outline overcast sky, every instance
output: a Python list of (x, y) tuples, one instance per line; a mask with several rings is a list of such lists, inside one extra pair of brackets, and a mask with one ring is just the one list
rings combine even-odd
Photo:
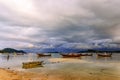
[(15, 49), (36, 48), (56, 48), (60, 47), (67, 48), (77, 48), (77, 49), (81, 48), (85, 48), (106, 47), (120, 47), (120, 0), (0, 0), (0, 49), (2, 49), (6, 47), (17, 48)]

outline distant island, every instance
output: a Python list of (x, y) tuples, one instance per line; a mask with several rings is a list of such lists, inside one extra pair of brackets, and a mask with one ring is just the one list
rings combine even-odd
[(28, 52), (32, 53), (30, 52), (36, 53), (40, 52), (45, 53), (69, 53), (73, 52), (78, 53), (102, 53), (106, 52), (111, 53), (120, 53), (120, 49), (70, 49), (66, 48), (58, 49), (43, 49), (43, 51), (40, 51), (40, 49), (36, 49), (32, 50), (32, 48), (30, 51), (26, 50), (18, 50), (11, 48), (5, 48), (1, 50), (0, 49), (0, 53), (30, 53)]
[(0, 53), (26, 53), (26, 52), (22, 50), (18, 50), (11, 48), (5, 48), (2, 50), (0, 50)]
[(89, 49), (85, 51), (78, 51), (79, 54), (81, 52), (85, 53), (83, 52), (87, 53), (85, 52), (90, 53), (103, 53), (105, 52), (108, 53), (106, 52), (111, 53), (120, 53), (120, 50), (106, 50), (108, 49), (101, 50)]

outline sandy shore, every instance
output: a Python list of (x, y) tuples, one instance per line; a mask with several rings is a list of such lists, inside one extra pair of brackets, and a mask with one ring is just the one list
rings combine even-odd
[[(42, 68), (38, 68), (30, 69), (23, 71), (18, 71), (14, 70), (6, 69), (1, 68), (0, 71), (0, 80), (120, 80), (120, 67), (119, 69), (120, 64), (118, 63), (103, 63), (95, 62), (97, 63), (85, 61), (84, 60), (70, 59), (56, 58), (55, 58), (47, 60), (52, 64), (49, 64)], [(53, 65), (57, 67), (58, 68), (50, 68), (53, 67)], [(36, 71), (38, 72), (35, 72)]]
[(34, 73), (29, 72), (17, 71), (5, 69), (0, 68), (0, 80), (47, 80), (46, 77), (46, 75)]

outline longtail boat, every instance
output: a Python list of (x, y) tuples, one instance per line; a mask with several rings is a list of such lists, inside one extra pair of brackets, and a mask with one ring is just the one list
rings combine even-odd
[(97, 54), (98, 57), (111, 57), (112, 55), (112, 53), (107, 53), (103, 54)]
[(46, 54), (38, 53), (37, 56), (40, 57), (51, 56), (51, 54)]
[(64, 57), (80, 57), (82, 55), (78, 54), (73, 54), (75, 53), (71, 54), (59, 54), (62, 55)]
[(82, 56), (93, 56), (93, 54), (79, 54)]

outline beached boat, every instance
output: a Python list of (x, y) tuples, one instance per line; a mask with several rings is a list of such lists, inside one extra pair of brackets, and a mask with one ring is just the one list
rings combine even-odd
[(105, 53), (103, 54), (97, 54), (98, 57), (112, 57), (112, 53)]
[(31, 62), (25, 62), (21, 64), (23, 64), (22, 68), (26, 69), (30, 68), (41, 67), (43, 62), (44, 61), (35, 61)]
[(93, 54), (79, 54), (82, 56), (93, 56)]
[(51, 54), (47, 54), (37, 53), (37, 56), (40, 57), (51, 56)]
[(76, 54), (72, 53), (73, 54), (59, 54), (62, 55), (64, 57), (80, 57), (81, 55), (80, 54)]

